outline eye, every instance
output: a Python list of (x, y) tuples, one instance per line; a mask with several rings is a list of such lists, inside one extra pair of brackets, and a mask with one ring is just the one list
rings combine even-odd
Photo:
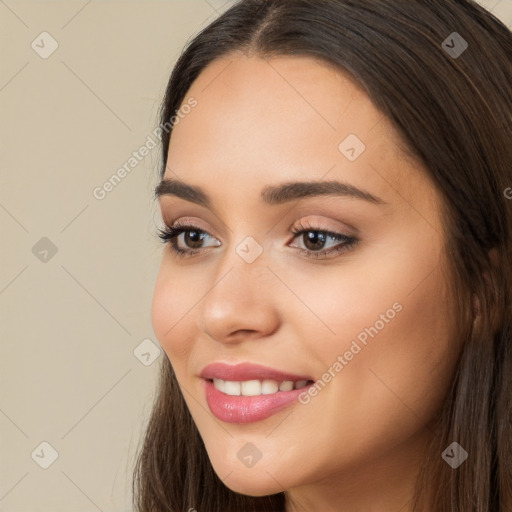
[[(299, 222), (299, 226), (292, 229), (292, 233), (301, 241), (303, 242), (304, 248), (298, 247), (299, 251), (303, 253), (306, 257), (315, 258), (317, 259), (350, 250), (355, 246), (358, 241), (355, 237), (335, 232), (310, 225), (304, 225)], [(329, 247), (329, 242), (335, 242)], [(326, 245), (329, 248), (325, 249)]]
[[(181, 257), (194, 254), (203, 248), (202, 243), (207, 237), (211, 237), (208, 233), (193, 225), (176, 223), (172, 226), (165, 226), (164, 229), (159, 229), (157, 234), (164, 244), (169, 243), (171, 250)], [(185, 248), (179, 247), (180, 238), (183, 234), (182, 242), (185, 244)], [(219, 246), (221, 242), (211, 245), (213, 246)]]
[[(352, 249), (358, 240), (354, 237), (308, 225), (301, 224), (290, 231), (303, 242), (305, 248), (297, 247), (298, 251), (307, 257), (319, 259), (325, 257)], [(214, 239), (208, 233), (194, 225), (176, 223), (172, 226), (167, 226), (163, 229), (159, 229), (157, 234), (163, 243), (169, 243), (171, 250), (179, 257), (191, 256), (199, 252), (206, 247), (202, 244), (210, 238)], [(221, 246), (218, 240), (209, 247)], [(329, 242), (334, 242), (334, 245), (329, 247)], [(180, 247), (180, 241), (184, 246)], [(292, 248), (297, 246), (290, 245)]]

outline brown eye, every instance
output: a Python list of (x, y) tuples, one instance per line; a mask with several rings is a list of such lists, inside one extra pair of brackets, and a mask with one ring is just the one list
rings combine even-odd
[[(201, 244), (209, 237), (214, 238), (206, 232), (193, 225), (182, 225), (177, 223), (173, 226), (165, 226), (165, 229), (158, 229), (158, 235), (164, 244), (169, 244), (172, 251), (176, 253), (180, 257), (194, 254), (204, 247), (208, 247)], [(182, 244), (186, 247), (181, 247), (179, 242), (182, 235), (183, 235), (183, 239)], [(216, 246), (220, 245), (220, 242), (212, 245)]]
[(184, 239), (183, 238), (185, 245), (189, 248), (196, 249), (200, 248), (203, 240), (207, 234), (199, 230), (186, 230), (188, 231), (183, 231)]
[[(303, 247), (298, 247), (299, 250), (308, 257), (319, 259), (319, 258), (326, 257), (331, 254), (336, 254), (341, 252), (350, 250), (358, 241), (356, 238), (339, 233), (310, 227), (299, 230), (292, 230), (296, 238), (302, 241)], [(335, 242), (331, 246), (326, 249), (326, 245), (331, 241)]]
[(305, 247), (309, 250), (315, 251), (318, 250), (323, 249), (327, 241), (327, 237), (322, 232), (314, 231), (310, 231), (303, 233), (303, 239)]

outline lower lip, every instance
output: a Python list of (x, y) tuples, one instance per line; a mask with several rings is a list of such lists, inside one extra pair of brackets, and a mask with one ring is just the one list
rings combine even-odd
[(259, 421), (265, 419), (298, 401), (298, 396), (305, 391), (309, 386), (288, 391), (279, 391), (275, 393), (267, 395), (251, 396), (234, 396), (228, 395), (216, 389), (212, 381), (206, 379), (205, 383), (206, 389), (206, 399), (209, 407), (214, 416), (220, 420), (229, 423), (247, 423)]

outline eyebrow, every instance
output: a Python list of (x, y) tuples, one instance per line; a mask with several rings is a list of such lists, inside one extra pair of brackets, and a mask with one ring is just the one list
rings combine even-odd
[[(314, 181), (310, 182), (289, 182), (277, 185), (268, 186), (264, 187), (260, 195), (263, 202), (270, 205), (276, 205), (283, 204), (298, 199), (318, 196), (331, 195), (351, 197), (363, 200), (378, 205), (384, 205), (388, 203), (382, 199), (366, 191), (344, 182), (336, 181)], [(171, 195), (203, 206), (208, 208), (212, 208), (212, 203), (209, 197), (200, 187), (188, 184), (180, 180), (172, 178), (164, 178), (156, 187), (154, 193), (156, 199), (166, 195)]]

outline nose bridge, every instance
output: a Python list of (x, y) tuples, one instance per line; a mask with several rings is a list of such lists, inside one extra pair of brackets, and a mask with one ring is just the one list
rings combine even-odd
[(224, 254), (219, 259), (219, 263), (211, 289), (205, 298), (215, 304), (220, 302), (229, 303), (240, 307), (246, 304), (263, 303), (265, 299), (264, 294), (270, 285), (272, 274), (267, 267), (268, 257), (261, 244), (251, 237), (247, 237), (238, 243), (234, 245)]
[(217, 270), (210, 286), (199, 306), (199, 314), (198, 321), (199, 327), (211, 337), (220, 341), (225, 341), (238, 331), (256, 331), (263, 335), (275, 329), (278, 316), (278, 312), (275, 308), (275, 294), (269, 290), (275, 278), (267, 267), (268, 261), (266, 252), (261, 244), (251, 237), (246, 237), (240, 242), (232, 246), (229, 251), (220, 257)]
[(260, 231), (256, 234), (249, 218), (239, 219), (239, 222), (232, 227), (227, 249), (219, 257), (219, 259), (215, 282), (224, 277), (239, 280), (242, 286), (249, 286), (249, 291), (254, 289), (254, 285), (268, 280), (270, 272), (266, 265), (270, 262), (269, 256), (270, 246), (264, 239), (265, 234)]

